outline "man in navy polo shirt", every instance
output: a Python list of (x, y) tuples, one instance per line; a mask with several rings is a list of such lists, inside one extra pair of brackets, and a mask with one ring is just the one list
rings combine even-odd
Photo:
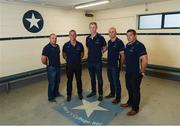
[(82, 43), (78, 42), (76, 39), (76, 32), (75, 30), (71, 30), (69, 33), (70, 41), (64, 44), (63, 49), (63, 56), (67, 63), (66, 65), (67, 79), (68, 77), (67, 84), (67, 101), (69, 101), (71, 100), (72, 90), (72, 83), (74, 74), (75, 74), (77, 85), (77, 92), (80, 100), (84, 99), (83, 98), (82, 91), (82, 79), (81, 81), (82, 70), (81, 59), (83, 58), (84, 54), (84, 49)]
[(57, 40), (57, 36), (55, 34), (51, 34), (49, 38), (50, 42), (44, 47), (42, 53), (41, 60), (44, 65), (47, 65), (47, 72), (49, 85), (48, 86), (48, 98), (49, 102), (56, 102), (55, 97), (61, 96), (61, 94), (59, 92), (60, 75), (60, 49), (58, 44), (56, 44)]
[(132, 29), (129, 29), (127, 32), (127, 36), (128, 42), (125, 49), (125, 53), (126, 61), (125, 59), (126, 65), (126, 73), (125, 77), (126, 81), (126, 85), (128, 92), (129, 98), (126, 104), (121, 104), (121, 107), (127, 108), (125, 107), (130, 107), (132, 108), (127, 114), (128, 116), (132, 116), (137, 114), (139, 112), (140, 96), (140, 87), (141, 81), (144, 75), (145, 70), (148, 63), (148, 59), (146, 49), (143, 43), (142, 43), (137, 40), (136, 31)]
[(96, 22), (92, 22), (89, 24), (89, 28), (91, 33), (86, 39), (86, 45), (88, 49), (88, 56), (87, 60), (88, 68), (91, 80), (91, 93), (87, 95), (87, 97), (91, 97), (95, 95), (96, 95), (96, 78), (97, 76), (98, 84), (98, 90), (99, 96), (98, 100), (101, 101), (103, 100), (103, 86), (102, 69), (102, 54), (107, 50), (106, 43), (106, 42), (103, 36), (102, 36), (98, 33), (97, 32), (97, 24)]
[[(107, 71), (108, 79), (110, 83), (110, 94), (105, 98), (111, 98), (115, 97), (115, 99), (113, 99), (112, 103), (115, 104), (119, 103), (121, 99), (121, 86), (119, 78), (120, 70), (122, 68), (122, 67), (124, 60), (124, 45), (122, 41), (115, 35), (117, 35), (116, 28), (112, 27), (109, 30), (109, 34), (110, 40), (108, 42), (108, 53), (107, 60), (108, 58)], [(119, 59), (120, 61), (120, 66), (119, 64)]]

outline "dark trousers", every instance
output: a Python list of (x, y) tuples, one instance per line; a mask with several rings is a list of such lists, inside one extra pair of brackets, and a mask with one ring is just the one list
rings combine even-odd
[(96, 78), (97, 76), (98, 84), (98, 91), (99, 95), (103, 95), (103, 86), (102, 71), (102, 62), (98, 63), (88, 63), (88, 69), (91, 80), (91, 88), (92, 92), (96, 92)]
[(77, 63), (79, 64), (67, 64), (66, 67), (67, 79), (68, 77), (67, 84), (67, 95), (70, 96), (72, 95), (72, 84), (74, 73), (75, 75), (77, 84), (77, 88), (78, 94), (82, 94), (82, 81), (81, 77), (82, 73), (82, 67), (81, 63)]
[(140, 87), (141, 81), (143, 76), (140, 74), (135, 75), (137, 74), (130, 74), (126, 73), (125, 77), (126, 81), (126, 87), (128, 91), (129, 98), (127, 102), (128, 105), (131, 106), (134, 111), (139, 111), (140, 97)]
[(119, 72), (119, 67), (117, 66), (107, 65), (107, 71), (108, 79), (110, 83), (110, 93), (113, 95), (117, 94), (116, 95), (116, 99), (119, 100), (121, 99), (121, 86), (119, 78), (120, 70)]
[(60, 77), (60, 67), (56, 67), (48, 66), (47, 68), (48, 82), (49, 82), (48, 87), (48, 100), (54, 99), (59, 93), (59, 89)]

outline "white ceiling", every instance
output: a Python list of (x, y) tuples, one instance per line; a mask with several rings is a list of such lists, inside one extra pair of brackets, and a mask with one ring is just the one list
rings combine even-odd
[[(105, 9), (118, 8), (130, 6), (141, 4), (157, 2), (162, 2), (166, 0), (110, 0), (110, 3), (102, 5), (97, 5), (99, 6), (90, 7), (83, 10), (101, 10)], [(96, 0), (5, 0), (8, 1), (20, 2), (33, 3), (37, 4), (48, 5), (55, 6), (69, 9), (73, 9), (73, 8), (75, 5), (84, 3), (94, 1)]]

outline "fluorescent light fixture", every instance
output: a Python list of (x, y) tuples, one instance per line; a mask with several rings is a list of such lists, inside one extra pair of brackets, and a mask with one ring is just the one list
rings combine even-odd
[(94, 1), (81, 4), (75, 6), (75, 9), (80, 9), (89, 7), (94, 6), (105, 4), (109, 3), (111, 1), (107, 0), (101, 0), (97, 1)]

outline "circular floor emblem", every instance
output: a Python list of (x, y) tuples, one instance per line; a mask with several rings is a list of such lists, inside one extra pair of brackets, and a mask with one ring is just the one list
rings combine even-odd
[(40, 13), (34, 10), (30, 10), (26, 12), (23, 17), (23, 22), (24, 26), (29, 32), (36, 33), (40, 31), (41, 31), (42, 27), (43, 29), (44, 22), (43, 18)]

